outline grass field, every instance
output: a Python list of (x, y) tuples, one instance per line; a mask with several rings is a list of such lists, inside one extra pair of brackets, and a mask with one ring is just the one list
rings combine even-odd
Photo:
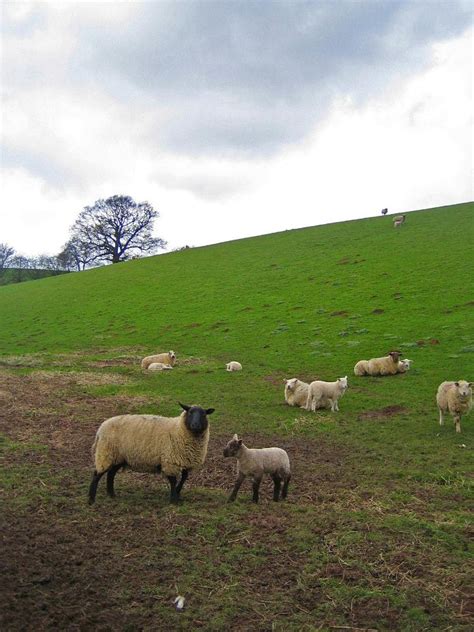
[[(446, 379), (474, 379), (473, 283), (474, 203), (408, 213), (406, 224), (394, 231), (390, 216), (308, 228), (163, 255), (88, 271), (0, 287), (0, 414), (3, 461), (3, 510), (1, 514), (4, 548), (0, 611), (3, 629), (120, 630), (471, 630), (474, 625), (472, 593), (472, 455), (474, 431), (472, 415), (462, 420), (462, 434), (457, 436), (451, 422), (440, 428), (434, 397), (439, 383)], [(90, 449), (96, 429), (106, 417), (128, 411), (178, 415), (177, 400), (212, 407), (210, 451), (204, 469), (191, 475), (180, 506), (168, 506), (167, 485), (159, 478), (126, 471), (116, 477), (117, 499), (110, 501), (101, 482), (95, 506), (85, 504), (92, 467)], [(278, 445), (288, 450), (294, 471), (287, 502), (272, 504), (270, 483), (262, 485), (260, 505), (251, 504), (251, 484), (245, 482), (234, 505), (225, 504), (235, 476), (233, 463), (222, 457), (222, 448), (235, 431), (252, 447)], [(336, 414), (324, 410), (312, 413), (284, 405), (283, 378), (328, 379), (349, 375), (349, 388)], [(414, 361), (410, 373), (384, 378), (357, 378), (352, 374), (356, 360), (382, 355), (395, 348)], [(142, 355), (172, 348), (180, 362), (173, 371), (148, 375), (138, 368)], [(226, 373), (225, 363), (234, 359), (244, 364), (242, 373)], [(172, 603), (177, 593), (186, 596), (186, 611), (177, 613)]]

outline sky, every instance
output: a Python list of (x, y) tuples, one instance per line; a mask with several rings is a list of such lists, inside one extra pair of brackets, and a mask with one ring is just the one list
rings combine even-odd
[(167, 240), (169, 250), (188, 245), (197, 246), (306, 226), (378, 215), (385, 206), (394, 213), (473, 200), (473, 10), (466, 0), (329, 0), (193, 0), (114, 2), (2, 2), (1, 7), (1, 174), (0, 240), (24, 255), (57, 254), (70, 235), (68, 231), (83, 208), (112, 195), (130, 195), (138, 202), (148, 201), (160, 214), (153, 234)]

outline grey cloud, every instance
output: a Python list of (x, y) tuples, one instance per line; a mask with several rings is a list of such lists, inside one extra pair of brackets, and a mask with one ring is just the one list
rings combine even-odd
[[(121, 80), (131, 90), (125, 98), (163, 103), (174, 109), (175, 115), (164, 130), (156, 129), (152, 136), (156, 143), (176, 152), (240, 152), (258, 155), (272, 153), (291, 140), (298, 141), (324, 113), (336, 94), (346, 94), (359, 101), (375, 93), (394, 73), (412, 72), (425, 61), (426, 48), (432, 41), (459, 33), (469, 25), (469, 13), (457, 2), (225, 2), (158, 3), (142, 5), (123, 30), (105, 34), (102, 30), (90, 28), (82, 35), (89, 42), (89, 62), (82, 67), (100, 74), (100, 79), (109, 90), (116, 90)], [(248, 110), (253, 112), (249, 126)]]

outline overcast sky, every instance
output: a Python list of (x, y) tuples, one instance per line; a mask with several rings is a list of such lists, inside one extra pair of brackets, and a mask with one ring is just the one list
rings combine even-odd
[(68, 238), (68, 230), (83, 207), (115, 194), (131, 195), (137, 202), (148, 201), (161, 213), (154, 232), (169, 242), (169, 250), (186, 244), (200, 245), (287, 229), (379, 214), (383, 206), (394, 212), (473, 200), (473, 18), (471, 2), (460, 0), (280, 1), (264, 0), (178, 0), (159, 2), (2, 2), (1, 76), (2, 100), (2, 202), (0, 208), (0, 239), (25, 255), (56, 254)]

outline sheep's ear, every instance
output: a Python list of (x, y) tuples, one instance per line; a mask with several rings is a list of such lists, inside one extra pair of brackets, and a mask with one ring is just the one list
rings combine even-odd
[(459, 387), (459, 382), (457, 381), (454, 383), (456, 387)]
[(233, 435), (233, 440), (238, 441), (238, 435), (236, 434)]
[(205, 411), (206, 415), (208, 415), (212, 414), (215, 410), (214, 408), (210, 408)]
[(185, 405), (180, 402), (178, 402), (181, 407), (186, 411), (189, 411), (190, 410), (190, 406)]
[(238, 441), (239, 446), (241, 446), (243, 441), (244, 440), (240, 439)]

